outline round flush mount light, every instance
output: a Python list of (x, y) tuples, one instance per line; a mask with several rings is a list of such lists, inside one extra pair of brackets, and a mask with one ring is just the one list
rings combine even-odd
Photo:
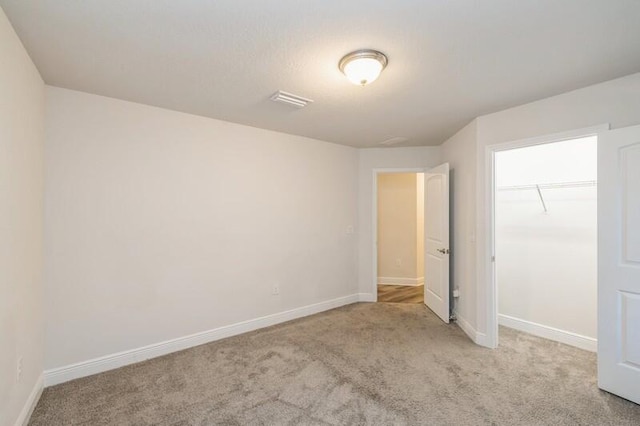
[(353, 84), (364, 86), (371, 83), (377, 79), (382, 71), (388, 65), (388, 59), (384, 54), (378, 51), (369, 49), (363, 49), (349, 53), (340, 60), (339, 64), (339, 68)]

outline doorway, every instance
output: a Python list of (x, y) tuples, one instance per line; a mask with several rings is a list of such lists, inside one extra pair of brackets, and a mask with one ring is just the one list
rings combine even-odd
[(597, 135), (588, 136), (501, 150), (495, 153), (494, 160), (494, 273), (497, 298), (497, 324), (595, 352), (597, 348)]
[(377, 224), (377, 294), (379, 302), (402, 303), (424, 303), (424, 172), (409, 172), (405, 173), (377, 173)]
[[(448, 163), (444, 163), (428, 169), (373, 169), (373, 177), (372, 232), (373, 236), (372, 289), (376, 302), (378, 298), (378, 284), (386, 285), (383, 281), (379, 283), (378, 277), (390, 279), (391, 284), (400, 284), (406, 286), (407, 281), (396, 279), (401, 277), (380, 275), (378, 267), (379, 257), (378, 248), (379, 244), (378, 215), (378, 178), (380, 174), (399, 173), (409, 173), (415, 175), (416, 191), (410, 194), (415, 194), (416, 206), (416, 216), (415, 247), (422, 247), (423, 271), (422, 278), (419, 274), (416, 266), (416, 275), (407, 283), (417, 287), (423, 281), (423, 303), (445, 323), (449, 323), (451, 318), (450, 289), (450, 250), (449, 243), (450, 231), (449, 227), (450, 209), (450, 167)], [(421, 187), (423, 195), (422, 215), (418, 215), (419, 202), (418, 191)], [(392, 264), (397, 265), (397, 257), (391, 257)], [(420, 264), (416, 253), (416, 264)], [(420, 226), (424, 232), (417, 232)], [(419, 240), (423, 241), (422, 246)]]

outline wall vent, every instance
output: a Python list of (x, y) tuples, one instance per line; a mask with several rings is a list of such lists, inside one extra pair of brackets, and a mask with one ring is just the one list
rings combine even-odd
[(302, 97), (286, 92), (280, 90), (270, 97), (270, 99), (275, 102), (279, 102), (293, 106), (297, 108), (302, 108), (309, 104), (313, 102), (313, 100)]

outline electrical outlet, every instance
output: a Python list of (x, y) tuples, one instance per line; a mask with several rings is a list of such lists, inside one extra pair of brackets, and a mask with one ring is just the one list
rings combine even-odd
[(395, 263), (396, 267), (401, 267), (402, 265), (402, 260), (401, 258), (397, 258)]
[(23, 358), (21, 357), (19, 357), (17, 361), (16, 372), (16, 381), (19, 382), (21, 381), (23, 370)]
[(354, 234), (354, 226), (352, 225), (348, 225), (346, 228), (346, 234)]
[(274, 284), (272, 288), (272, 295), (279, 295), (280, 293), (280, 289), (279, 284)]

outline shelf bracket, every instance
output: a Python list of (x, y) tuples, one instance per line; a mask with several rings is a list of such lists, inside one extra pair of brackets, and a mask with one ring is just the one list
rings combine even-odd
[(536, 188), (545, 213), (549, 212), (548, 211), (543, 195), (541, 191), (540, 185), (536, 185)]

